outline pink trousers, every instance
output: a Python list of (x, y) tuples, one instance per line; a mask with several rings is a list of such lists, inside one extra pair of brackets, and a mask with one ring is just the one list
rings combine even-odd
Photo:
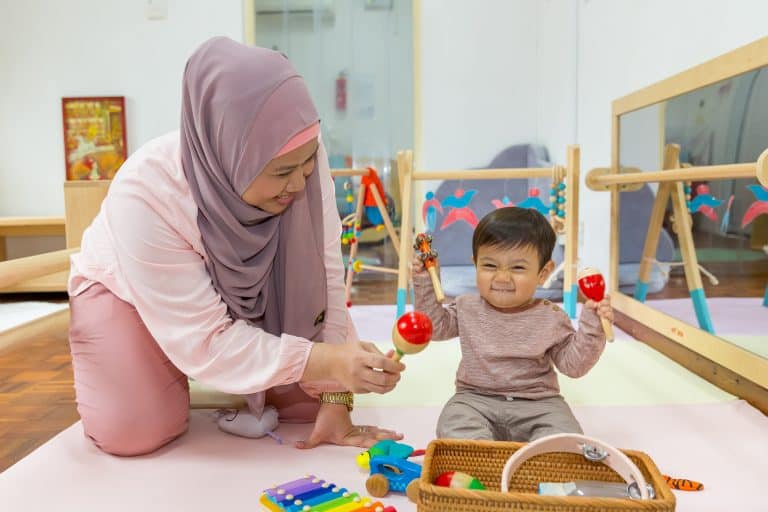
[[(98, 282), (79, 295), (70, 298), (71, 319), (69, 336), (72, 359), (77, 406), (85, 433), (101, 450), (116, 455), (129, 456), (150, 453), (184, 433), (188, 428), (189, 389), (187, 376), (174, 366), (148, 331), (135, 308), (117, 297)], [(266, 402), (276, 407), (282, 422), (314, 422), (319, 406), (317, 400), (309, 397), (296, 383), (271, 389), (267, 393)]]

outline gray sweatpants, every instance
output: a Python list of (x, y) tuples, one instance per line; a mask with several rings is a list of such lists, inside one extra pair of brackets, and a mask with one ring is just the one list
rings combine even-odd
[(489, 396), (467, 391), (459, 391), (446, 404), (438, 420), (437, 431), (437, 438), (479, 439), (488, 440), (529, 442), (547, 435), (561, 433), (584, 433), (565, 400), (560, 396), (532, 400), (516, 398), (511, 400), (501, 396)]

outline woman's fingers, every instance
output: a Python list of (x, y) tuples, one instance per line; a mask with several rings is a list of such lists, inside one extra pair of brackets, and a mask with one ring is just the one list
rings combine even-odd
[(369, 448), (379, 441), (386, 439), (399, 440), (403, 439), (404, 435), (393, 430), (385, 429), (370, 425), (354, 426), (344, 440), (345, 444)]
[(378, 385), (380, 384), (366, 382), (364, 385), (367, 392), (371, 392), (379, 394), (384, 394), (389, 392), (394, 389), (395, 385)]
[(370, 354), (367, 358), (366, 365), (370, 368), (375, 368), (387, 373), (400, 373), (405, 369), (405, 365), (401, 361), (396, 361), (390, 357), (387, 357), (380, 353), (378, 354)]
[(379, 369), (385, 372), (392, 373), (400, 373), (405, 369), (405, 365), (401, 361), (396, 361), (390, 357), (394, 352), (393, 350), (389, 350), (386, 356), (373, 343), (367, 342), (360, 342), (363, 349), (368, 352), (366, 361), (366, 365), (371, 368)]
[(392, 390), (400, 379), (400, 373), (405, 369), (405, 365), (386, 356), (373, 344), (369, 342), (360, 342), (358, 345), (359, 349), (350, 353), (346, 372), (347, 378), (346, 385), (352, 391), (358, 393), (374, 392), (379, 393), (385, 393)]

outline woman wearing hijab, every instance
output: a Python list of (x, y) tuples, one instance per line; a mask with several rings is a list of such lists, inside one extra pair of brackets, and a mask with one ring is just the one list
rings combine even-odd
[(113, 183), (98, 215), (84, 234), (80, 252), (73, 257), (69, 285), (71, 312), (70, 340), (78, 408), (85, 432), (103, 451), (121, 455), (150, 453), (187, 431), (189, 401), (188, 376), (223, 392), (246, 396), (249, 410), (218, 421), (222, 430), (257, 438), (283, 422), (316, 422), (310, 437), (296, 446), (309, 449), (323, 442), (368, 447), (381, 438), (401, 439), (402, 435), (373, 426), (354, 426), (350, 420), (351, 392), (387, 392), (394, 388), (405, 366), (386, 357), (371, 344), (358, 341), (345, 307), (340, 242), (341, 229), (327, 157), (319, 137), (319, 118), (302, 78), (282, 55), (267, 49), (248, 47), (225, 38), (215, 38), (203, 44), (189, 59), (184, 73), (181, 130), (146, 143), (125, 162)]

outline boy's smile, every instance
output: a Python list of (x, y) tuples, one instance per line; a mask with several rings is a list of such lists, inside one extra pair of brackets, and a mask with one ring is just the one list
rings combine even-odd
[(488, 245), (479, 247), (476, 262), (477, 288), (482, 298), (495, 308), (501, 310), (513, 309), (526, 305), (532, 300), (537, 287), (545, 281), (555, 264), (551, 261), (547, 262), (543, 268), (539, 269), (539, 255), (535, 247), (529, 246), (510, 248)]

